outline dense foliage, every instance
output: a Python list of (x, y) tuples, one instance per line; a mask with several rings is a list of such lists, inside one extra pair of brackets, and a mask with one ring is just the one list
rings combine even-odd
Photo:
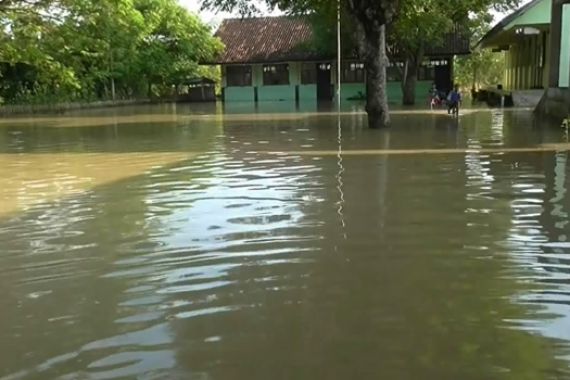
[(15, 103), (130, 98), (154, 95), (168, 95), (174, 86), (192, 77), (215, 74), (215, 71), (206, 71), (198, 66), (199, 61), (211, 59), (222, 47), (220, 42), (212, 37), (211, 30), (195, 16), (179, 5), (176, 0), (0, 0), (0, 101)]
[(458, 34), (468, 34), (474, 41), (482, 36), (480, 32), (488, 27), (492, 19), (489, 11), (493, 10), (503, 12), (509, 11), (519, 6), (520, 0), (405, 0), (390, 34), (391, 40), (391, 45), (397, 47), (399, 58), (404, 60), (404, 69), (401, 74), (404, 99), (403, 104), (415, 104), (415, 93), (414, 93), (418, 70), (424, 59), (426, 48), (430, 46), (438, 46), (442, 44), (443, 40), (449, 33)]
[(464, 88), (477, 90), (488, 87), (495, 87), (500, 84), (503, 84), (505, 64), (505, 57), (504, 53), (496, 53), (487, 49), (475, 51), (469, 56), (464, 56), (456, 58), (454, 72), (456, 81)]
[[(469, 56), (456, 57), (454, 71), (455, 79), (463, 88), (476, 90), (490, 86), (494, 87), (499, 84), (503, 84), (505, 64), (505, 56), (503, 52), (493, 52), (488, 49), (481, 49), (475, 48)], [(491, 27), (491, 18), (487, 16), (472, 19), (472, 24), (472, 46), (476, 46), (477, 43)]]

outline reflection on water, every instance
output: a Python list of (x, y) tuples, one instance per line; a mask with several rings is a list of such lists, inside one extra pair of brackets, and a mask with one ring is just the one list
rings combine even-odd
[(534, 128), (530, 112), (478, 112), (462, 116), (458, 122), (443, 115), (395, 114), (391, 131), (369, 131), (361, 113), (288, 117), (211, 116), (196, 118), (204, 110), (180, 107), (175, 110), (162, 108), (144, 108), (144, 116), (132, 116), (136, 109), (114, 111), (112, 123), (85, 121), (102, 116), (93, 111), (71, 118), (28, 123), (3, 123), (0, 127), (0, 282), (0, 379), (156, 378), (241, 379), (293, 378), (482, 379), (569, 379), (570, 341), (570, 260), (567, 150), (558, 129)]
[(345, 170), (343, 164), (343, 156), (342, 145), (343, 141), (342, 136), (342, 120), (339, 114), (337, 117), (337, 127), (338, 133), (337, 137), (338, 147), (338, 159), (337, 161), (338, 171), (336, 176), (337, 180), (338, 197), (337, 206), (338, 207), (337, 212), (339, 216), (340, 222), (342, 229), (342, 235), (344, 239), (348, 239), (346, 232), (346, 223), (344, 217), (344, 206), (345, 202), (344, 193), (344, 188), (343, 175)]
[(85, 193), (96, 186), (147, 173), (173, 163), (189, 159), (192, 155), (180, 152), (167, 153), (161, 152), (140, 154), (134, 153), (95, 153), (75, 154), (71, 153), (7, 154), (0, 154), (0, 175), (2, 185), (0, 189), (0, 216), (16, 211), (25, 211), (36, 205), (66, 197)]

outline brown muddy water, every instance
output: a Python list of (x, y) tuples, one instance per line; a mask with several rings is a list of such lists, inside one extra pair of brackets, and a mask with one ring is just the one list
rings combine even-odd
[(390, 130), (369, 131), (361, 113), (285, 113), (275, 110), (230, 114), (207, 108), (162, 106), (93, 111), (60, 117), (0, 119), (0, 379), (450, 379), (570, 379), (570, 206), (567, 138), (558, 127), (537, 124), (527, 111), (469, 111), (458, 120), (430, 112), (396, 113)]

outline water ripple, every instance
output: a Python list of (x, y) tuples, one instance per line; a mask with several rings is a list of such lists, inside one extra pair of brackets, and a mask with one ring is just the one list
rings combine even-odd
[[(261, 127), (242, 119), (240, 126), (223, 120), (164, 128), (151, 125), (64, 132), (35, 137), (35, 129), (0, 134), (0, 148), (16, 156), (4, 157), (6, 178), (20, 212), (9, 211), (0, 222), (0, 282), (4, 291), (0, 304), (0, 340), (7, 346), (0, 354), (0, 379), (155, 378), (267, 378), (282, 370), (285, 378), (343, 377), (428, 378), (542, 378), (547, 369), (558, 375), (570, 342), (570, 245), (567, 197), (567, 153), (527, 152), (500, 154), (501, 147), (532, 147), (539, 143), (530, 130), (506, 126), (513, 121), (502, 110), (449, 122), (448, 117), (407, 118), (388, 131), (362, 129), (362, 116), (303, 118), (294, 122), (266, 119)], [(421, 155), (345, 155), (348, 150), (458, 149), (454, 154)], [(93, 151), (77, 158), (80, 139)]]

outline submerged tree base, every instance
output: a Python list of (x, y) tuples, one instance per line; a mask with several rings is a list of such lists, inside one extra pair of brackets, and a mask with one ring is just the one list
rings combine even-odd
[(367, 111), (368, 115), (368, 127), (371, 129), (379, 129), (388, 128), (392, 125), (391, 124), (390, 118), (388, 113), (373, 113), (369, 111)]
[(386, 68), (388, 60), (386, 55), (385, 44), (385, 26), (383, 25), (376, 30), (364, 30), (367, 35), (365, 40), (361, 42), (361, 46), (365, 46), (364, 55), (366, 62), (366, 84), (367, 96), (366, 109), (368, 116), (368, 124), (370, 128), (375, 129), (388, 127), (390, 124), (390, 119), (386, 87)]

